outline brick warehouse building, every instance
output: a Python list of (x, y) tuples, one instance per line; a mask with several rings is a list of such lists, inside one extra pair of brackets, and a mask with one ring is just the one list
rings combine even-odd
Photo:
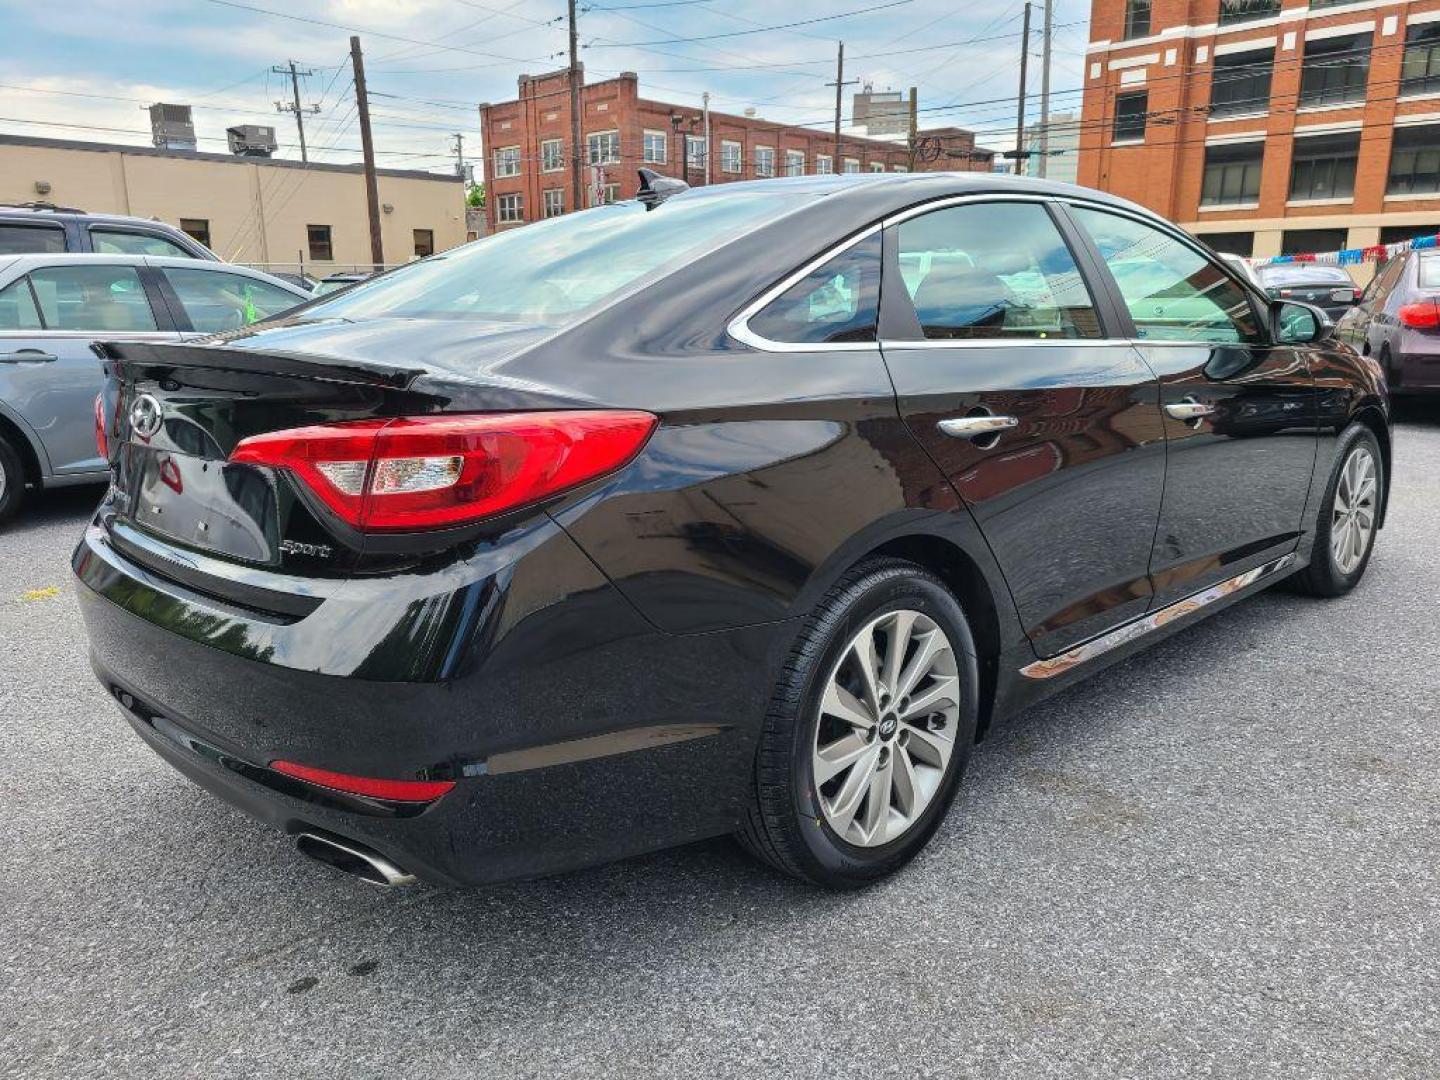
[[(834, 172), (834, 132), (711, 111), (709, 147), (704, 140), (704, 116), (700, 109), (643, 99), (635, 73), (586, 84), (581, 66), (582, 138), (587, 159), (585, 201), (589, 204), (633, 197), (638, 189), (638, 168), (643, 165), (698, 186), (705, 182), (705, 159), (709, 152), (711, 183)], [(486, 213), (491, 228), (501, 228), (573, 210), (570, 162), (571, 125), (569, 69), (538, 76), (520, 75), (517, 100), (481, 105), (481, 134), (486, 156)], [(972, 132), (949, 127), (924, 130), (925, 146), (941, 151), (934, 161), (916, 163), (918, 169), (991, 170), (995, 152), (976, 147)], [(905, 171), (910, 156), (906, 142), (862, 137), (843, 132), (840, 153), (842, 169), (850, 171)]]
[(1134, 199), (1175, 221), (1221, 250), (1260, 256), (1361, 247), (1440, 232), (1440, 0), (1336, 2), (1285, 0), (1094, 0), (1084, 90), (1078, 182)]

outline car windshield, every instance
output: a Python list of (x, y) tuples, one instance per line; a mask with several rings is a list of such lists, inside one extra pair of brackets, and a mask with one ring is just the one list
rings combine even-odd
[(305, 319), (363, 319), (380, 317), (477, 319), (550, 324), (568, 323), (630, 286), (742, 235), (798, 207), (814, 196), (791, 192), (750, 192), (688, 199), (681, 195), (649, 211), (637, 201), (616, 203), (506, 231), (407, 266), (315, 304), (300, 314)]
[(1262, 267), (1258, 271), (1263, 284), (1267, 287), (1316, 284), (1321, 285), (1353, 285), (1353, 281), (1345, 270), (1335, 267), (1308, 265), (1280, 264)]

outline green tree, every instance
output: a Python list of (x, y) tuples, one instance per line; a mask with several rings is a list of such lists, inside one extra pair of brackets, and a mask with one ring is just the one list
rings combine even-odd
[(485, 189), (483, 184), (476, 183), (469, 186), (466, 193), (466, 201), (468, 207), (475, 208), (483, 208), (485, 205)]

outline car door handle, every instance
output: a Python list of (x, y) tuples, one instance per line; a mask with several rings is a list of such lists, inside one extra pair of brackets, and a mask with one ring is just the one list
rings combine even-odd
[(53, 362), (57, 359), (56, 355), (36, 350), (19, 350), (17, 351), (0, 353), (0, 363), (12, 364), (27, 363)]
[(1190, 400), (1165, 405), (1165, 410), (1172, 417), (1179, 420), (1188, 422), (1212, 415), (1217, 411), (1215, 405)]
[(1019, 422), (1016, 417), (997, 415), (980, 415), (950, 418), (939, 421), (937, 426), (945, 435), (958, 438), (972, 438), (996, 433), (1017, 427)]

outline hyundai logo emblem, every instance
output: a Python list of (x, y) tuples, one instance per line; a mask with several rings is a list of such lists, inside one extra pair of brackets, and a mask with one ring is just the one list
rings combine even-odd
[(162, 424), (162, 406), (156, 398), (149, 394), (143, 394), (134, 401), (129, 412), (129, 419), (132, 432), (141, 439), (147, 441), (160, 431)]

